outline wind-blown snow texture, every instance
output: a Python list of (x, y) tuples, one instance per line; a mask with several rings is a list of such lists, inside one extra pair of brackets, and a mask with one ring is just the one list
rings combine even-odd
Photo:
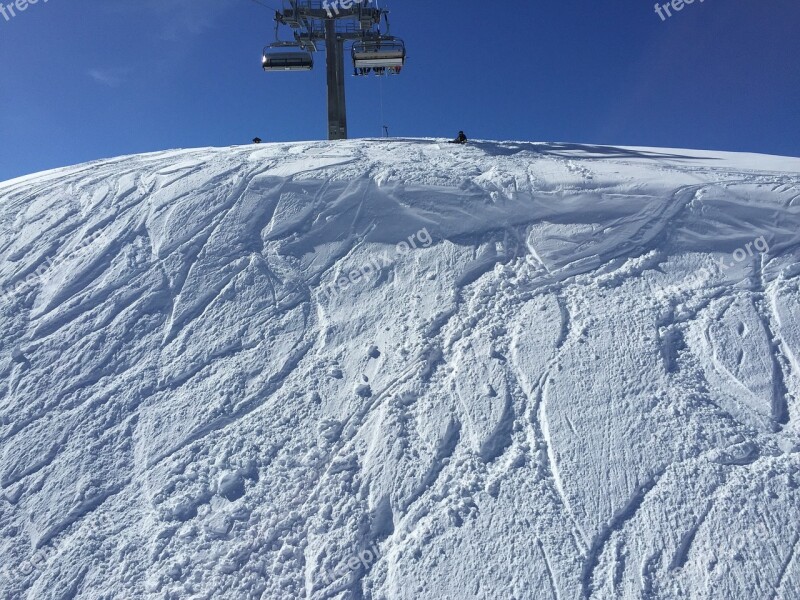
[(517, 599), (644, 598), (791, 599), (800, 597), (800, 291), (800, 159), (722, 153), (546, 144), (479, 143), (461, 148), (428, 140), (359, 140), (165, 152), (96, 162), (0, 183), (0, 280), (2, 284), (0, 359), (0, 598), (158, 598)]

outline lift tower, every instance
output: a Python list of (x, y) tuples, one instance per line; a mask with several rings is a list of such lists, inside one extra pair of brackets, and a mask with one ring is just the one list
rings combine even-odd
[[(264, 71), (293, 71), (314, 69), (313, 53), (324, 47), (326, 54), (327, 84), (328, 134), (330, 140), (347, 139), (347, 124), (345, 90), (345, 44), (350, 42), (355, 76), (399, 74), (405, 62), (405, 45), (401, 39), (389, 35), (388, 11), (377, 7), (374, 0), (363, 0), (359, 2), (352, 0), (285, 0), (284, 9), (275, 13), (275, 41), (264, 49), (262, 64)], [(290, 27), (294, 38), (290, 41), (279, 41), (280, 26)], [(383, 21), (386, 25), (386, 32), (382, 34), (380, 26)]]

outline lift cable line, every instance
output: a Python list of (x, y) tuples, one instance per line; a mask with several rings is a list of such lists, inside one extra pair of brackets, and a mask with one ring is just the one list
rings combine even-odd
[(272, 11), (277, 11), (277, 9), (265, 3), (260, 0), (250, 0), (255, 3), (259, 5)]
[[(275, 41), (263, 49), (262, 67), (266, 72), (283, 71), (303, 71), (314, 69), (314, 53), (324, 49), (326, 54), (328, 126), (328, 140), (347, 139), (347, 126), (345, 92), (345, 70), (344, 66), (345, 44), (351, 42), (350, 50), (355, 76), (374, 74), (378, 76), (399, 74), (405, 64), (406, 52), (403, 40), (391, 35), (387, 9), (378, 8), (376, 0), (284, 0), (284, 9), (275, 13)], [(284, 42), (280, 38), (281, 27), (289, 28), (293, 38)], [(381, 31), (381, 23), (385, 24), (385, 33)]]

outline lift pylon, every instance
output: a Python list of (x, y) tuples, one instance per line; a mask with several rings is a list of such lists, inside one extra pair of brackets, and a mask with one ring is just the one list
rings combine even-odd
[[(262, 61), (263, 69), (269, 72), (310, 70), (314, 67), (313, 53), (324, 47), (326, 52), (328, 132), (329, 140), (347, 139), (347, 127), (344, 56), (346, 43), (352, 42), (351, 51), (355, 76), (399, 74), (405, 63), (405, 45), (401, 39), (389, 35), (388, 10), (377, 8), (374, 0), (364, 0), (355, 3), (351, 0), (285, 0), (284, 9), (275, 13), (276, 41), (265, 48)], [(280, 26), (292, 29), (293, 41), (284, 42), (277, 40)], [(380, 27), (384, 21), (387, 32), (382, 33)], [(342, 7), (346, 3), (350, 8)]]

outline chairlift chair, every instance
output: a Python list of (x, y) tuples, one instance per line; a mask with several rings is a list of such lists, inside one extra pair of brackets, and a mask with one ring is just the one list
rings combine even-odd
[(289, 46), (288, 51), (284, 45), (278, 46), (273, 45), (265, 48), (263, 53), (262, 64), (264, 71), (304, 71), (313, 69), (313, 54), (304, 50), (290, 49), (297, 46)]
[(406, 54), (404, 42), (396, 38), (389, 39), (377, 38), (379, 39), (362, 40), (354, 42), (351, 52), (356, 75), (365, 75), (372, 71), (378, 74), (388, 73), (393, 74), (398, 74), (404, 65)]

